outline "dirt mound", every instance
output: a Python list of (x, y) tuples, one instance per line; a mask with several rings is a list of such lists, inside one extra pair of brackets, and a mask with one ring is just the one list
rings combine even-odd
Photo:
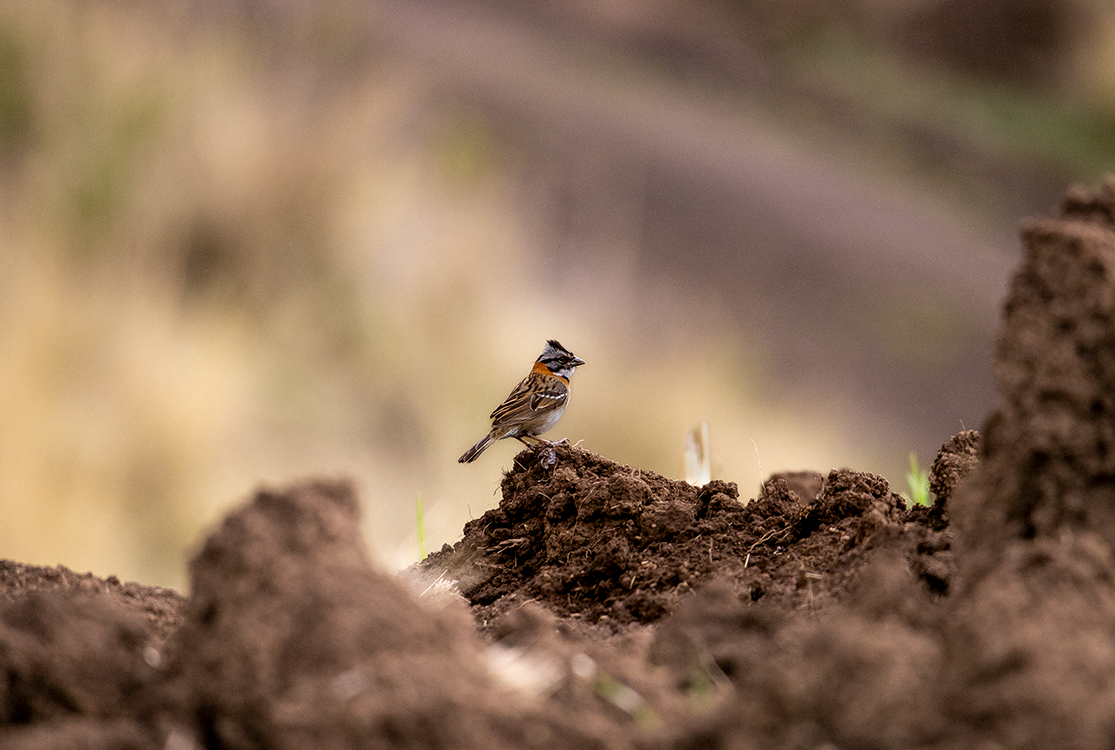
[(185, 599), (173, 591), (76, 574), (64, 568), (45, 568), (0, 561), (0, 675), (0, 746), (7, 748), (32, 747), (147, 747), (150, 741), (135, 721), (137, 706), (156, 678), (164, 640), (180, 622)]
[(500, 695), (481, 658), (483, 647), (463, 611), (424, 608), (399, 581), (371, 569), (359, 530), (357, 500), (349, 484), (314, 482), (279, 493), (262, 491), (249, 506), (231, 514), (206, 542), (190, 567), (192, 591), (182, 626), (170, 643), (171, 657), (164, 684), (173, 710), (159, 717), (161, 724), (212, 747), (310, 748), (353, 745), (428, 748), (514, 746), (522, 737), (522, 716), (507, 713), (516, 704)]
[(466, 524), (463, 541), (430, 555), (420, 567), (459, 582), (461, 592), (476, 608), (482, 623), (523, 600), (537, 601), (557, 615), (593, 623), (646, 624), (658, 621), (697, 589), (716, 579), (729, 585), (748, 601), (762, 600), (781, 607), (819, 609), (842, 596), (861, 567), (880, 552), (895, 552), (923, 574), (923, 582), (935, 592), (947, 591), (950, 566), (943, 561), (950, 546), (947, 532), (929, 527), (929, 514), (909, 511), (881, 476), (843, 470), (816, 477), (817, 497), (801, 498), (781, 476), (767, 481), (759, 498), (742, 503), (735, 484), (715, 480), (702, 488), (629, 467), (567, 445), (557, 445), (554, 465), (542, 460), (548, 449), (521, 452), (502, 482), (503, 497), (499, 507)]
[(1035, 221), (1024, 228), (1025, 260), (1012, 282), (997, 349), (995, 375), (1003, 400), (984, 426), (982, 463), (972, 480), (951, 503), (960, 557), (958, 590), (949, 621), (948, 705), (957, 716), (1004, 745), (1109, 747), (1115, 736), (1115, 566), (1115, 226), (1115, 180), (1109, 179), (1096, 194), (1080, 188), (1070, 191), (1058, 219)]
[[(364, 553), (355, 495), (345, 482), (312, 482), (261, 493), (214, 529), (190, 565), (192, 596), (50, 569), (0, 562), (0, 746), (7, 748), (268, 748), (339, 747), (506, 748), (905, 747), (1106, 748), (1115, 738), (1115, 449), (1115, 180), (1093, 193), (1074, 189), (1058, 218), (1030, 223), (1025, 232), (1026, 255), (1007, 300), (995, 371), (1004, 400), (981, 433), (962, 432), (943, 446), (931, 472), (934, 506), (908, 508), (881, 477), (846, 470), (772, 477), (749, 503), (726, 481), (696, 487), (615, 463), (570, 446), (520, 454), (504, 479), (500, 506), (467, 525), (462, 541), (431, 556), (414, 573), (441, 582), (420, 598), (400, 578), (372, 570)], [(463, 596), (442, 592), (451, 577)]]

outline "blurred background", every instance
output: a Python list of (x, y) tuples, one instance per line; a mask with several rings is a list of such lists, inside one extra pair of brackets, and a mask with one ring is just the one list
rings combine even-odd
[(1019, 255), (1018, 222), (1050, 210), (1071, 181), (1094, 183), (1115, 166), (1115, 6), (1105, 0), (210, 0), (0, 0), (0, 553), (0, 557), (184, 588), (186, 557), (208, 526), (257, 487), (312, 475), (353, 477), (359, 486), (373, 557), (392, 570), (417, 561), (416, 502), (422, 497), (427, 547), (457, 540), (463, 523), (497, 504), (500, 475), (520, 446), (503, 441), (467, 467), (455, 459), (488, 429), (487, 415), (528, 370), (546, 338), (556, 338), (589, 363), (574, 377), (572, 407), (549, 438), (566, 437), (613, 459), (681, 479), (685, 431), (708, 419), (714, 477), (735, 481), (748, 498), (771, 471), (847, 467), (881, 473), (902, 491), (911, 450), (928, 466), (941, 443), (963, 427), (978, 427), (996, 399), (989, 365), (1000, 303)]

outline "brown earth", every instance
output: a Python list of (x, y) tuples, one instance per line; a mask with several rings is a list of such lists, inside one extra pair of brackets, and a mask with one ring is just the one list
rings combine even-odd
[(882, 477), (847, 470), (772, 477), (748, 503), (728, 481), (693, 487), (568, 446), (520, 454), (505, 477), (499, 506), (466, 525), (463, 538), (400, 577), (370, 567), (359, 530), (359, 503), (345, 481), (311, 481), (278, 491), (261, 491), (211, 533), (190, 564), (191, 595), (8, 562), (0, 563), (0, 742), (3, 748), (281, 748), (398, 747), (431, 748), (1111, 747), (1115, 739), (1115, 392), (1115, 179), (1095, 191), (1071, 190), (1057, 218), (1031, 222), (1023, 231), (1026, 253), (1005, 305), (995, 373), (1002, 400), (981, 433), (961, 432), (941, 449), (931, 475), (934, 506), (909, 508)]

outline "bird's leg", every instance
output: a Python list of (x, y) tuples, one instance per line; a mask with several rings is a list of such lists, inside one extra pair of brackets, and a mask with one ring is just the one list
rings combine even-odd
[(556, 444), (535, 436), (520, 435), (515, 437), (526, 446), (535, 450), (542, 449), (539, 454), (539, 463), (545, 468), (551, 468), (557, 461), (557, 456), (553, 446)]

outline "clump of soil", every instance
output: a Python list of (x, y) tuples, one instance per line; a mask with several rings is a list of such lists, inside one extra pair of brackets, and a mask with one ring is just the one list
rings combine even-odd
[(952, 494), (952, 490), (960, 485), (978, 465), (978, 456), (980, 445), (980, 434), (974, 430), (964, 430), (953, 437), (942, 446), (929, 473), (929, 491), (936, 500), (934, 510), (943, 513)]
[[(1003, 400), (980, 434), (966, 430), (944, 444), (930, 473), (934, 506), (908, 508), (883, 478), (851, 470), (773, 476), (751, 500), (722, 480), (698, 488), (566, 446), (520, 454), (504, 479), (500, 505), (466, 526), (464, 536), (400, 578), (371, 569), (363, 548), (356, 497), (347, 482), (316, 481), (258, 493), (210, 534), (190, 564), (191, 596), (68, 572), (0, 562), (0, 746), (7, 748), (277, 748), (332, 747), (511, 748), (904, 747), (1105, 748), (1115, 737), (1115, 467), (1115, 180), (1095, 191), (1071, 190), (1059, 216), (1025, 227), (1026, 254), (1007, 299), (995, 368)], [(421, 597), (408, 583), (423, 578)]]

